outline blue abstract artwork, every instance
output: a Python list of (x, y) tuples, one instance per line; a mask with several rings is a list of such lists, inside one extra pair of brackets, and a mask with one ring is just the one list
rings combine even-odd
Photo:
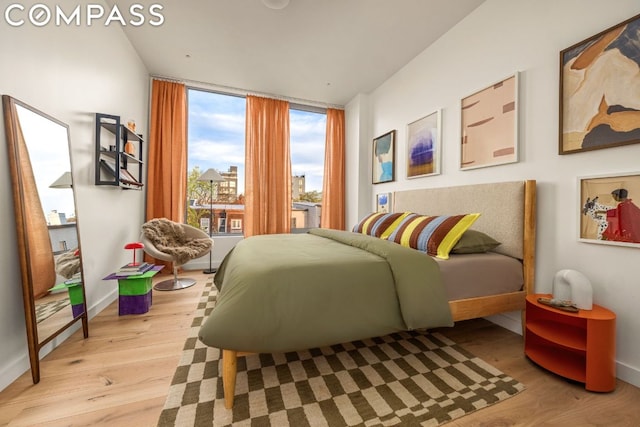
[(439, 121), (439, 112), (437, 111), (409, 124), (408, 129), (407, 158), (407, 178), (439, 174), (440, 128)]

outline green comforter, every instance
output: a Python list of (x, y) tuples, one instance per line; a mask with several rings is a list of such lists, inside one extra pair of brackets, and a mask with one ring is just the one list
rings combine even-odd
[(219, 291), (216, 305), (200, 329), (199, 339), (208, 346), (232, 350), (269, 353), (307, 349), (384, 335), (402, 330), (451, 326), (453, 322), (436, 262), (425, 254), (385, 240), (349, 232), (315, 228), (307, 234), (287, 234), (254, 236), (243, 240), (226, 256), (215, 277), (215, 284)]

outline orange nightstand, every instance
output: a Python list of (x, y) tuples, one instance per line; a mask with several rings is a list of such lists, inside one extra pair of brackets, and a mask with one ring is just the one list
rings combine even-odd
[(581, 310), (576, 313), (569, 312), (538, 303), (538, 297), (552, 297), (547, 294), (535, 294), (526, 296), (526, 306), (525, 353), (531, 360), (550, 371), (567, 378), (584, 383), (586, 390), (600, 392), (609, 392), (614, 390), (616, 385), (615, 366), (615, 313), (603, 307), (594, 304), (592, 310)]

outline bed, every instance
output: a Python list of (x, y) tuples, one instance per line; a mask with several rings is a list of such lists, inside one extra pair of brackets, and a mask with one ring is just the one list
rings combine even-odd
[(454, 321), (458, 321), (488, 316), (506, 312), (524, 310), (526, 294), (533, 293), (534, 283), (536, 221), (536, 180), (526, 180), (452, 187), (402, 191), (394, 193), (394, 211), (410, 210), (432, 214), (453, 214), (469, 211), (481, 212), (481, 215), (471, 228), (486, 233), (502, 243), (493, 252), (521, 260), (522, 266), (523, 285), (521, 290), (497, 294), (464, 298), (449, 301)]
[[(450, 326), (457, 321), (525, 309), (525, 296), (533, 291), (535, 251), (535, 181), (529, 180), (394, 192), (394, 212), (410, 212), (450, 219), (455, 216), (453, 231), (465, 221), (471, 222), (464, 227), (490, 236), (501, 243), (489, 252), (443, 256), (433, 248), (433, 257), (390, 241), (399, 236), (385, 234), (383, 239), (362, 233), (317, 229), (307, 234), (255, 236), (240, 242), (225, 258), (214, 279), (219, 291), (216, 306), (200, 329), (199, 338), (204, 344), (222, 349), (222, 371), (225, 406), (230, 409), (233, 405), (238, 357), (253, 353), (265, 353), (301, 350), (388, 334), (400, 330), (432, 328)], [(385, 233), (401, 229), (409, 214), (403, 214)], [(483, 276), (488, 277), (486, 286), (478, 286)], [(464, 285), (472, 278), (471, 286)]]

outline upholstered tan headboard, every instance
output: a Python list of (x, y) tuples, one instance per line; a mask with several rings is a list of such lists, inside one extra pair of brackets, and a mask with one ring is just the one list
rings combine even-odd
[(482, 214), (471, 228), (486, 233), (502, 243), (494, 251), (522, 259), (534, 249), (535, 240), (525, 243), (525, 228), (534, 233), (529, 238), (534, 239), (535, 231), (535, 181), (512, 181), (506, 182), (399, 191), (394, 193), (394, 212), (410, 211), (428, 215), (443, 215), (477, 213)]

